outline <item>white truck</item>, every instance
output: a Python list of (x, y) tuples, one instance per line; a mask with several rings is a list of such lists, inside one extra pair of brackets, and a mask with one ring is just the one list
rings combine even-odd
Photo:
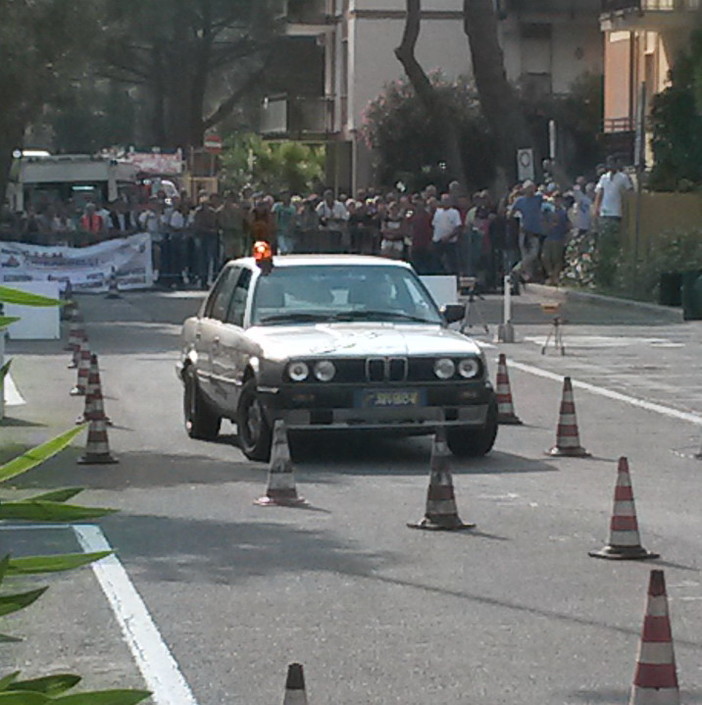
[(24, 211), (27, 206), (43, 202), (60, 201), (67, 202), (71, 200), (79, 207), (89, 200), (107, 203), (116, 199), (125, 192), (137, 188), (138, 166), (124, 161), (102, 157), (81, 154), (67, 155), (51, 155), (47, 153), (30, 153), (17, 153), (13, 166), (7, 195), (13, 212)]

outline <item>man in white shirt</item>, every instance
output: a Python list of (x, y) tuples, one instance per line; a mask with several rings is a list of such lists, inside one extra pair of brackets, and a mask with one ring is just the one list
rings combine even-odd
[(607, 172), (602, 175), (595, 189), (594, 213), (599, 220), (598, 246), (599, 260), (597, 278), (599, 284), (605, 287), (609, 287), (613, 285), (617, 267), (616, 263), (621, 243), (621, 223), (623, 211), (623, 193), (634, 188), (628, 175), (621, 171), (618, 162), (610, 156), (607, 160)]
[(320, 224), (320, 231), (326, 234), (327, 242), (323, 242), (323, 247), (333, 252), (341, 252), (348, 248), (348, 237), (347, 222), (349, 218), (349, 214), (345, 205), (334, 197), (334, 192), (330, 189), (326, 189), (323, 195), (323, 199), (318, 205), (316, 209)]
[(433, 232), (432, 241), (437, 261), (441, 264), (446, 273), (459, 274), (459, 264), (458, 242), (462, 227), (460, 212), (452, 206), (450, 194), (442, 194), (439, 206), (434, 214), (432, 221)]
[(617, 162), (611, 156), (607, 161), (608, 170), (601, 177), (596, 187), (595, 208), (595, 214), (601, 218), (612, 218), (617, 219), (617, 226), (621, 221), (623, 210), (623, 195), (624, 191), (633, 189), (633, 185), (628, 175), (621, 171)]

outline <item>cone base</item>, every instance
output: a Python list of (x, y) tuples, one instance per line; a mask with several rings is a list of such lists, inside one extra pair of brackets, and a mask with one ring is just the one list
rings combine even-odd
[(74, 388), (70, 390), (69, 395), (74, 396), (85, 396), (86, 394), (86, 390), (78, 387), (74, 387)]
[(105, 464), (118, 464), (119, 460), (110, 454), (87, 454), (78, 458), (77, 463), (82, 465)]
[(306, 501), (303, 497), (289, 498), (290, 499), (282, 498), (272, 498), (267, 496), (263, 496), (254, 501), (253, 503), (258, 506), (272, 506), (297, 507), (307, 505)]
[(581, 457), (579, 458), (591, 457), (591, 454), (582, 447), (572, 448), (559, 448), (557, 445), (546, 451), (545, 450), (546, 455), (554, 457)]
[(498, 415), (498, 425), (523, 425), (523, 422), (515, 415)]
[(453, 517), (438, 521), (432, 518), (426, 516), (418, 522), (414, 523), (406, 523), (409, 528), (433, 531), (451, 531), (472, 529), (476, 527), (476, 523), (465, 523), (461, 521), (459, 517)]
[(693, 455), (695, 456), (693, 456), (695, 459), (702, 460), (702, 451), (700, 452)]
[(598, 550), (588, 552), (588, 555), (592, 557), (613, 560), (642, 560), (655, 559), (660, 557), (660, 555), (646, 550), (643, 546), (633, 547), (620, 547), (608, 545)]

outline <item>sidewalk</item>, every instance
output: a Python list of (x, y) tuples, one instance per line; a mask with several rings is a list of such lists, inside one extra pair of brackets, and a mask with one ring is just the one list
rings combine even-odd
[(618, 307), (631, 308), (652, 313), (662, 317), (669, 318), (671, 322), (679, 323), (684, 322), (682, 308), (665, 306), (618, 297), (605, 295), (563, 287), (554, 287), (541, 284), (531, 283), (526, 285), (525, 289), (528, 293), (558, 301), (580, 301), (610, 307), (614, 306)]

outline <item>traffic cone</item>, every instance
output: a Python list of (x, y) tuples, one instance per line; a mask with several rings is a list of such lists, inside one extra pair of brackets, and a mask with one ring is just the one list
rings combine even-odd
[(70, 395), (75, 396), (81, 396), (86, 395), (88, 378), (89, 376), (91, 355), (87, 339), (84, 339), (81, 343), (78, 361), (77, 380), (76, 384), (70, 391)]
[(634, 679), (630, 696), (629, 705), (680, 705), (680, 699), (665, 583), (664, 572), (660, 570), (651, 570), (646, 608)]
[(64, 349), (68, 351), (75, 352), (84, 335), (83, 318), (77, 306), (76, 305), (73, 309), (69, 326), (69, 332), (67, 344)]
[(111, 420), (105, 414), (97, 354), (92, 354), (86, 394), (84, 411), (82, 415), (76, 419), (76, 424), (81, 424), (87, 421), (100, 420), (104, 420), (107, 425), (112, 425)]
[(565, 377), (558, 425), (556, 445), (546, 452), (549, 455), (559, 457), (590, 457), (590, 453), (585, 450), (580, 444), (575, 408), (572, 386), (570, 377)]
[(505, 425), (520, 425), (523, 423), (516, 414), (514, 409), (505, 354), (500, 354), (498, 358), (498, 365), (496, 381), (496, 396), (498, 407), (498, 424)]
[(111, 299), (120, 299), (122, 298), (119, 292), (119, 288), (115, 269), (113, 267), (110, 275), (108, 281), (108, 292), (104, 298)]
[(307, 699), (306, 695), (303, 668), (302, 664), (296, 663), (291, 663), (288, 668), (283, 705), (307, 705)]
[(60, 317), (61, 320), (71, 320), (76, 305), (73, 299), (73, 293), (70, 279), (67, 279), (65, 289), (61, 292), (60, 296), (65, 302), (61, 308)]
[(428, 530), (459, 530), (472, 528), (476, 525), (463, 523), (458, 515), (453, 486), (449, 459), (450, 453), (447, 445), (445, 428), (438, 427), (433, 440), (430, 465), (431, 469), (426, 505), (425, 517), (416, 523), (408, 523), (407, 527)]
[(261, 506), (299, 506), (306, 503), (304, 498), (298, 496), (295, 483), (293, 466), (288, 443), (286, 427), (282, 420), (276, 420), (274, 426), (266, 495), (257, 499), (254, 503)]
[(641, 545), (636, 514), (634, 498), (627, 457), (620, 457), (618, 464), (617, 479), (614, 494), (614, 504), (610, 527), (609, 543), (599, 550), (588, 552), (593, 557), (620, 560), (628, 559), (637, 560), (658, 558), (659, 555), (648, 551)]
[(114, 464), (119, 462), (110, 452), (106, 423), (104, 419), (90, 420), (87, 442), (85, 452), (77, 461), (80, 464)]

